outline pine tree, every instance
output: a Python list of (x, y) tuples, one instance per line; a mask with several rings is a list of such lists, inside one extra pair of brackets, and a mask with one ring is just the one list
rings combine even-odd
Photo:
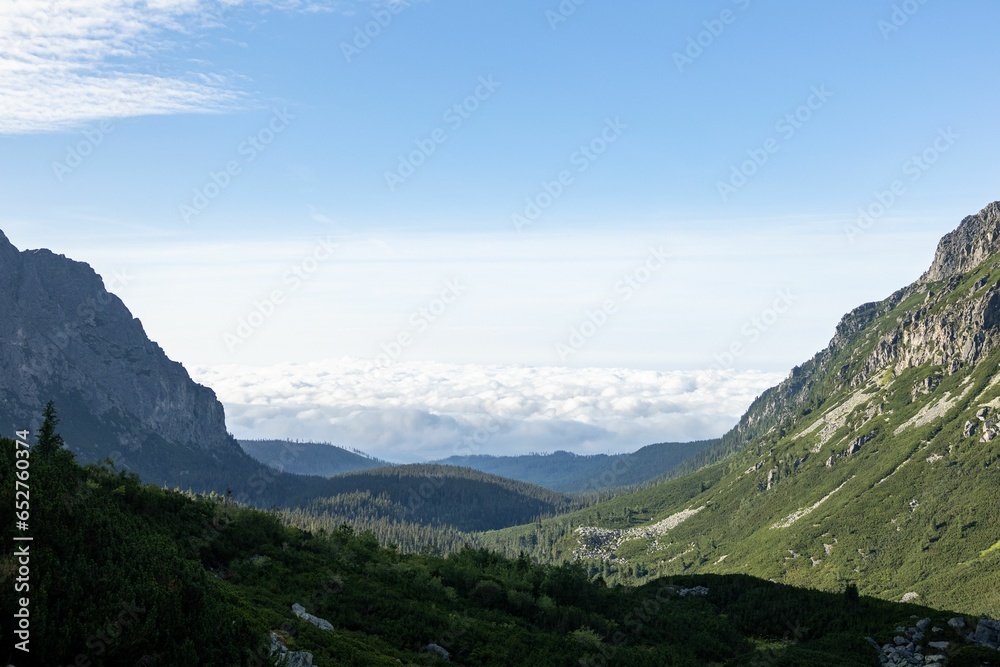
[(857, 614), (859, 608), (860, 600), (859, 590), (856, 584), (850, 582), (846, 587), (844, 593), (846, 606), (848, 610), (852, 615)]
[(43, 414), (43, 422), (38, 433), (37, 439), (37, 443), (35, 448), (39, 455), (44, 456), (50, 456), (63, 448), (65, 444), (63, 438), (56, 430), (59, 420), (55, 407), (54, 402), (50, 400), (45, 407)]

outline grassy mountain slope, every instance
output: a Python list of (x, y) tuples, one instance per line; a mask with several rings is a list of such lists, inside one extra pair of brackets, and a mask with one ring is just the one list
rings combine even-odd
[[(282, 526), (275, 515), (238, 507), (218, 496), (194, 498), (140, 482), (136, 476), (97, 466), (79, 467), (65, 449), (46, 454), (34, 447), (30, 454), (31, 515), (30, 600), (31, 653), (24, 654), (5, 641), (0, 657), (12, 665), (271, 665), (270, 632), (292, 651), (308, 651), (314, 665), (444, 665), (427, 647), (432, 641), (450, 651), (452, 664), (479, 665), (765, 666), (835, 664), (841, 666), (872, 665), (876, 654), (863, 637), (890, 641), (894, 626), (924, 615), (943, 628), (951, 614), (871, 599), (797, 589), (743, 576), (685, 576), (636, 588), (606, 586), (575, 566), (541, 566), (470, 548), (447, 558), (401, 554), (347, 528), (320, 535)], [(12, 472), (19, 457), (13, 441), (0, 440), (0, 470)], [(15, 555), (6, 551), (0, 557), (0, 584), (11, 587), (17, 566)], [(324, 630), (290, 613), (293, 603), (332, 623), (333, 630)], [(0, 596), (0, 615), (9, 620), (16, 613), (15, 595)], [(5, 472), (0, 478), (0, 493), (13, 498), (15, 478)], [(12, 544), (14, 521), (3, 521), (0, 534), (4, 544)], [(706, 585), (708, 595), (682, 596), (682, 590)], [(938, 637), (957, 641), (947, 629)]]
[(385, 466), (389, 463), (330, 444), (279, 440), (238, 440), (242, 449), (256, 460), (277, 470), (297, 474), (330, 477), (346, 473)]
[(608, 455), (604, 454), (583, 456), (564, 451), (551, 453), (516, 456), (454, 456), (437, 463), (462, 466), (568, 493), (595, 491), (604, 489), (639, 485), (668, 474), (684, 462), (713, 444), (717, 441), (700, 441), (687, 443), (661, 443), (649, 445), (629, 454)]
[(913, 598), (974, 613), (1000, 614), (1000, 445), (994, 420), (1000, 401), (1000, 205), (993, 204), (943, 240), (933, 266), (921, 280), (880, 302), (861, 306), (843, 319), (830, 346), (759, 398), (739, 423), (703, 460), (715, 462), (684, 477), (544, 522), (483, 535), (482, 542), (514, 553), (525, 547), (544, 559), (583, 559), (596, 572), (628, 578), (685, 573), (747, 573), (789, 584), (835, 590), (855, 581), (863, 593), (890, 599)]

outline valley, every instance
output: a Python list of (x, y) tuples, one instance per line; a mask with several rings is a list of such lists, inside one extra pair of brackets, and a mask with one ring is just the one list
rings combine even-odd
[[(31, 573), (41, 572), (40, 599), (51, 599), (73, 570), (106, 562), (109, 539), (132, 545), (140, 589), (126, 595), (118, 568), (109, 569), (102, 585), (142, 607), (166, 634), (142, 632), (110, 653), (134, 661), (162, 649), (172, 657), (215, 651), (207, 662), (229, 663), (246, 647), (260, 655), (307, 650), (319, 660), (351, 657), (355, 664), (437, 664), (447, 652), (465, 664), (490, 664), (516, 645), (543, 664), (810, 664), (814, 652), (859, 666), (894, 653), (890, 634), (913, 615), (941, 627), (941, 657), (925, 664), (982, 664), (981, 652), (996, 649), (989, 618), (1000, 616), (1000, 457), (997, 412), (1000, 406), (1000, 204), (992, 204), (942, 240), (931, 267), (920, 280), (879, 302), (861, 305), (842, 319), (829, 345), (755, 400), (737, 425), (717, 441), (654, 444), (624, 455), (461, 456), (425, 464), (396, 465), (329, 444), (236, 440), (225, 431), (221, 404), (149, 340), (121, 302), (106, 294), (90, 268), (45, 252), (28, 254), (0, 243), (7, 275), (5, 351), (29, 370), (18, 389), (8, 383), (0, 403), (6, 423), (34, 411), (37, 396), (53, 396), (66, 446), (32, 448), (35, 481), (48, 498), (36, 508), (49, 544), (33, 554)], [(58, 304), (66, 292), (60, 275), (75, 275), (85, 297), (103, 306), (91, 312), (54, 307), (46, 321), (33, 321), (18, 304), (31, 294)], [(231, 632), (203, 634), (207, 621), (176, 616), (171, 590), (178, 585), (213, 614), (234, 618)], [(84, 595), (40, 615), (34, 626), (49, 634), (60, 623), (87, 634)], [(78, 333), (40, 355), (12, 344), (23, 331), (55, 326)], [(62, 575), (51, 570), (59, 545), (86, 540), (77, 529), (100, 535)], [(283, 609), (298, 601), (343, 631), (328, 635), (289, 619)], [(955, 634), (955, 617), (972, 624), (983, 617), (972, 636)], [(637, 604), (649, 611), (633, 630), (622, 631)], [(190, 632), (199, 644), (163, 644), (176, 632)], [(85, 368), (100, 368), (101, 382), (83, 382)], [(40, 439), (51, 438), (53, 423), (35, 424)], [(53, 659), (79, 639), (51, 644)], [(686, 628), (687, 639), (675, 639), (670, 628)]]

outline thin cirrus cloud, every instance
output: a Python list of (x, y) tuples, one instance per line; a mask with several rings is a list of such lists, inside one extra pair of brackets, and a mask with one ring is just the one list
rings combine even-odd
[(240, 6), (305, 11), (335, 8), (334, 3), (310, 0), (8, 0), (0, 5), (0, 134), (28, 134), (63, 130), (101, 119), (197, 112), (204, 113), (232, 110), (250, 102), (238, 85), (239, 75), (214, 72), (203, 63), (188, 63), (196, 69), (182, 73), (165, 72), (158, 64), (158, 56), (171, 50), (175, 40), (187, 40), (197, 33), (219, 25), (226, 11)]
[(231, 365), (194, 368), (193, 377), (214, 389), (226, 407), (228, 427), (239, 438), (283, 438), (318, 441), (359, 448), (381, 458), (401, 462), (433, 460), (468, 453), (507, 455), (563, 449), (580, 454), (629, 451), (654, 442), (696, 440), (719, 436), (733, 426), (755, 397), (781, 380), (782, 374), (757, 371), (716, 370), (663, 372), (608, 368), (576, 368), (405, 362), (381, 368), (364, 359), (346, 358), (303, 364), (284, 364), (262, 367)]

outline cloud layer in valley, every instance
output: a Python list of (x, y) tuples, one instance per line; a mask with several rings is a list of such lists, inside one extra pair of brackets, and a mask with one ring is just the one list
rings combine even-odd
[(365, 360), (350, 358), (305, 364), (288, 364), (260, 367), (232, 365), (194, 368), (194, 379), (213, 388), (226, 407), (229, 428), (239, 437), (314, 440), (358, 448), (378, 457), (401, 462), (432, 460), (456, 454), (515, 454), (562, 449), (581, 454), (628, 451), (654, 442), (695, 440), (719, 436), (731, 427), (759, 393), (783, 379), (780, 374), (755, 371), (718, 370), (661, 372), (624, 369), (463, 365), (425, 362), (406, 362), (380, 368)]

